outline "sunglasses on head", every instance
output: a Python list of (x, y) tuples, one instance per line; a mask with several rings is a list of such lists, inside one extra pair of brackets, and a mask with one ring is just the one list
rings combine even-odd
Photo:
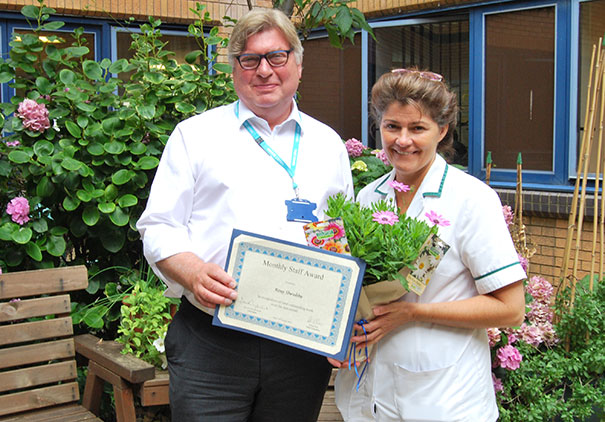
[(403, 74), (408, 73), (412, 73), (417, 74), (422, 78), (434, 81), (440, 82), (444, 80), (444, 77), (440, 74), (428, 71), (411, 70), (411, 69), (400, 68), (398, 69), (394, 69), (390, 72), (395, 73), (401, 73)]

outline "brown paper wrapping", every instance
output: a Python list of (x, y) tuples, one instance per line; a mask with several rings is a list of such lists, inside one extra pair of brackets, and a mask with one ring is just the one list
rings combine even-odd
[[(388, 280), (379, 282), (362, 287), (359, 297), (358, 305), (355, 317), (355, 323), (364, 318), (368, 322), (376, 317), (372, 310), (376, 306), (390, 303), (399, 299), (408, 291), (404, 288), (399, 280)], [(365, 348), (361, 348), (355, 347), (355, 361), (360, 362), (366, 360), (366, 355)], [(400, 271), (400, 274), (406, 277), (410, 270), (405, 268)], [(367, 355), (370, 356), (373, 345), (367, 346)], [(351, 346), (345, 360), (349, 361)]]

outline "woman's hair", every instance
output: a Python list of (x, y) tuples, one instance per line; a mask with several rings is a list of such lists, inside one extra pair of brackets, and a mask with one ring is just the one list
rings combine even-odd
[(301, 64), (303, 56), (303, 48), (294, 25), (284, 13), (276, 9), (257, 8), (248, 12), (237, 22), (231, 35), (228, 47), (228, 58), (231, 66), (235, 66), (236, 57), (244, 51), (248, 38), (253, 35), (271, 29), (278, 29), (284, 36), (289, 44), (297, 64)]
[(453, 134), (456, 126), (458, 109), (456, 96), (443, 81), (433, 80), (426, 76), (426, 73), (415, 68), (411, 68), (404, 71), (394, 71), (383, 74), (373, 86), (371, 94), (371, 115), (379, 126), (386, 109), (393, 103), (398, 102), (403, 105), (412, 105), (418, 108), (420, 112), (428, 114), (430, 118), (436, 122), (440, 128), (449, 125), (448, 130), (442, 141), (438, 145), (437, 150), (448, 158), (453, 157), (454, 150), (453, 145)]

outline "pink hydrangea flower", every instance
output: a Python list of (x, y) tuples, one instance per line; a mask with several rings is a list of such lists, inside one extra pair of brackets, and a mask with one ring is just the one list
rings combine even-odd
[(22, 119), (24, 127), (32, 131), (43, 132), (50, 127), (49, 114), (45, 104), (41, 103), (40, 104), (33, 100), (29, 99), (24, 99), (19, 105), (16, 115)]
[(519, 333), (521, 340), (533, 346), (538, 346), (543, 341), (542, 336), (542, 330), (538, 326), (530, 325), (523, 323), (519, 329)]
[(524, 271), (527, 272), (529, 263), (528, 259), (518, 253), (518, 258), (521, 265)]
[(373, 154), (382, 161), (385, 165), (389, 166), (390, 164), (385, 151), (382, 149), (380, 150), (373, 150), (372, 153)]
[(502, 208), (502, 210), (506, 224), (510, 226), (513, 222), (513, 217), (514, 217), (512, 209), (509, 205), (504, 205)]
[(9, 147), (15, 147), (21, 144), (19, 140), (15, 140), (13, 141), (6, 141), (6, 145)]
[(30, 207), (27, 199), (23, 197), (16, 197), (11, 200), (7, 206), (7, 212), (11, 217), (12, 221), (21, 225), (25, 224), (29, 221), (29, 217)]
[(557, 335), (551, 322), (547, 322), (537, 325), (541, 332), (541, 337), (544, 344), (548, 346), (553, 346), (559, 342), (559, 339)]
[(345, 146), (349, 156), (354, 157), (358, 157), (362, 155), (364, 150), (367, 148), (363, 143), (358, 140), (354, 138), (351, 138), (346, 141), (345, 142)]
[(490, 348), (495, 346), (501, 339), (501, 331), (497, 328), (488, 328), (487, 331), (488, 338), (489, 340), (489, 344)]
[(503, 391), (503, 386), (502, 381), (498, 378), (492, 373), (492, 378), (494, 389), (496, 393)]
[(498, 349), (497, 354), (496, 354), (499, 361), (499, 365), (503, 368), (511, 370), (515, 370), (518, 369), (522, 360), (522, 356), (519, 352), (513, 345), (507, 345)]
[(440, 226), (448, 226), (450, 225), (450, 221), (446, 219), (442, 216), (436, 213), (436, 212), (432, 210), (429, 212), (425, 213), (425, 215), (429, 220), (431, 222), (435, 225)]
[(391, 180), (393, 181), (389, 181), (388, 184), (390, 186), (395, 190), (399, 192), (406, 192), (410, 191), (410, 186), (403, 183), (399, 182), (395, 180)]
[(392, 226), (393, 225), (397, 222), (399, 221), (398, 216), (394, 213), (390, 211), (379, 211), (372, 214), (373, 218), (373, 221), (377, 222), (380, 224), (387, 224)]
[(535, 300), (529, 303), (529, 310), (526, 315), (526, 318), (535, 325), (546, 323), (551, 323), (555, 314), (549, 304), (539, 302)]
[(536, 300), (542, 303), (549, 304), (553, 291), (553, 286), (546, 280), (542, 277), (538, 276), (532, 276), (528, 281), (526, 289), (529, 294)]

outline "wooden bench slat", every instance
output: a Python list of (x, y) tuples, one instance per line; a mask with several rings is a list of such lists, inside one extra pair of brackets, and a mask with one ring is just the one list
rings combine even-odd
[(0, 346), (11, 344), (23, 343), (37, 340), (69, 336), (73, 334), (73, 326), (71, 317), (53, 319), (1, 326), (0, 329)]
[(20, 298), (42, 294), (61, 293), (77, 290), (85, 289), (88, 284), (88, 276), (86, 267), (82, 265), (78, 266), (64, 267), (49, 269), (24, 271), (11, 273), (0, 274), (0, 299), (7, 299)]
[(0, 303), (0, 322), (12, 321), (53, 314), (63, 314), (71, 312), (69, 295), (60, 295), (41, 298), (29, 299), (12, 302), (8, 302)]
[(48, 409), (32, 411), (25, 414), (21, 414), (0, 418), (0, 422), (74, 422), (78, 421), (95, 422), (104, 422), (80, 405), (74, 404), (69, 405), (64, 405)]
[(0, 415), (3, 415), (15, 413), (76, 401), (79, 399), (79, 392), (77, 382), (63, 384), (31, 390), (0, 396)]
[(0, 349), (0, 369), (8, 368), (30, 364), (49, 361), (59, 359), (73, 358), (75, 354), (74, 338), (65, 339), (42, 343), (15, 347), (4, 349)]
[(99, 341), (99, 339), (89, 334), (75, 336), (76, 348), (79, 354), (97, 363), (131, 383), (141, 383), (155, 377), (155, 370), (154, 366), (135, 357), (135, 356), (121, 353), (122, 348), (122, 344), (112, 341)]
[(143, 383), (137, 393), (140, 398), (142, 406), (147, 406), (164, 405), (169, 404), (169, 375), (167, 371), (164, 370), (160, 371), (156, 371), (156, 375), (154, 379), (146, 381)]
[(22, 389), (69, 380), (73, 380), (77, 378), (76, 362), (72, 361), (62, 362), (4, 372), (0, 372), (0, 392)]

